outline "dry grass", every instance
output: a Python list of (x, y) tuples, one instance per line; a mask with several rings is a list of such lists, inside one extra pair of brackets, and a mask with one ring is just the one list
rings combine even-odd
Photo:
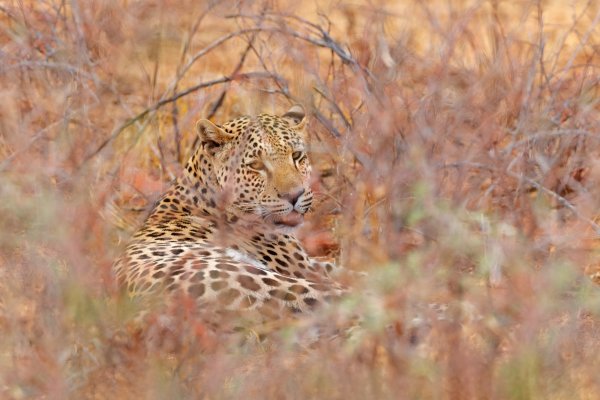
[[(447, 1), (309, 2), (242, 2), (62, 0), (28, 1), (4, 0), (0, 6), (0, 398), (221, 398), (600, 399), (600, 313), (598, 289), (586, 275), (600, 281), (597, 245), (600, 186), (600, 8), (596, 1)], [(283, 110), (295, 101), (311, 110), (312, 159), (319, 173), (320, 202), (302, 236), (313, 253), (333, 255), (349, 269), (370, 272), (366, 282), (354, 282), (355, 296), (313, 317), (323, 325), (342, 324), (355, 312), (364, 316), (363, 328), (349, 339), (318, 343), (311, 349), (297, 349), (294, 338), (305, 329), (297, 324), (281, 327), (266, 344), (240, 343), (207, 334), (200, 320), (182, 318), (169, 334), (157, 331), (158, 341), (145, 340), (127, 322), (136, 311), (115, 293), (110, 270), (112, 262), (148, 208), (187, 160), (194, 144), (193, 122), (201, 116), (223, 121), (243, 113)], [(429, 303), (448, 303), (445, 319), (438, 320)], [(415, 325), (417, 314), (430, 322)]]

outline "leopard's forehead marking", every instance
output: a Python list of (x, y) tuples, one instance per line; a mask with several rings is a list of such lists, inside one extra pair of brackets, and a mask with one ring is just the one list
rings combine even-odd
[(250, 117), (246, 116), (242, 116), (237, 118), (236, 118), (227, 122), (222, 125), (222, 127), (227, 133), (239, 135), (240, 133), (245, 131), (248, 126), (252, 121)]
[(275, 156), (282, 154), (287, 154), (297, 150), (304, 150), (304, 145), (303, 140), (297, 132), (292, 128), (287, 120), (279, 116), (268, 114), (261, 114), (254, 118), (243, 116), (229, 121), (221, 126), (227, 132), (248, 140), (249, 146), (246, 146), (246, 155), (256, 156), (260, 152), (265, 152), (269, 155)]
[(292, 129), (287, 120), (278, 116), (267, 114), (260, 114), (257, 119), (267, 137), (267, 141), (280, 150), (285, 150), (292, 151), (301, 145), (302, 141), (298, 133), (293, 129)]

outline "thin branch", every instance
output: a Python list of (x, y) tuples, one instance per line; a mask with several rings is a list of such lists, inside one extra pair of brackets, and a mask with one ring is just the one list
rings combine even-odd
[[(275, 23), (280, 23), (282, 19), (291, 19), (299, 22), (313, 30), (313, 35), (321, 37), (313, 37), (309, 35), (305, 35), (292, 29), (288, 24), (283, 24), (283, 27), (277, 28), (265, 28), (260, 30), (267, 32), (273, 32), (286, 34), (295, 38), (305, 41), (318, 47), (326, 48), (331, 50), (345, 63), (354, 66), (367, 75), (371, 79), (375, 81), (376, 78), (369, 69), (363, 66), (347, 51), (335, 40), (331, 36), (328, 32), (319, 25), (302, 18), (294, 15), (278, 14), (265, 17), (265, 19)], [(237, 14), (225, 16), (228, 18), (242, 18), (257, 19), (262, 17), (257, 15)]]
[[(177, 66), (176, 73), (176, 79), (173, 87), (173, 91), (177, 91), (179, 82), (182, 77), (182, 66), (184, 65), (185, 59), (191, 47), (192, 41), (198, 30), (201, 23), (209, 12), (214, 7), (213, 3), (202, 13), (196, 18), (184, 43), (181, 53), (180, 59)], [(172, 120), (174, 132), (174, 139), (176, 151), (176, 157), (179, 162), (181, 162), (181, 141), (180, 139), (181, 135), (178, 122), (179, 116), (179, 110), (176, 102), (172, 102)], [(161, 158), (163, 154), (161, 148)], [(160, 162), (163, 162), (162, 157)]]
[(352, 128), (352, 124), (351, 123), (346, 117), (337, 103), (332, 99), (328, 97), (326, 93), (325, 93), (319, 88), (318, 87), (314, 87), (313, 89), (324, 98), (327, 102), (331, 104), (335, 111), (341, 118), (347, 130)]
[(338, 131), (330, 120), (325, 117), (322, 113), (317, 110), (314, 111), (316, 119), (324, 126), (324, 127), (334, 135), (334, 137), (339, 138), (343, 135)]
[(9, 9), (4, 6), (0, 5), (0, 12), (4, 13), (7, 17), (18, 23), (19, 23), (19, 21), (16, 16), (13, 15)]
[(230, 33), (219, 38), (215, 40), (201, 50), (194, 54), (188, 63), (179, 70), (178, 71), (176, 77), (173, 82), (170, 83), (168, 90), (164, 93), (168, 93), (175, 88), (177, 84), (198, 59), (199, 59), (224, 43), (233, 38), (243, 35), (247, 33), (257, 32), (261, 30), (260, 28), (253, 28), (249, 29), (244, 29), (234, 32)]
[[(248, 54), (252, 47), (256, 36), (256, 31), (250, 39), (247, 46), (243, 52), (237, 64), (234, 68), (230, 75), (230, 76), (235, 77), (239, 73), (242, 68), (244, 64)], [(226, 96), (229, 86), (227, 83), (226, 86), (222, 91), (217, 101), (213, 105), (207, 117), (209, 119), (213, 117), (221, 106)]]
[(159, 101), (150, 107), (147, 108), (125, 122), (115, 129), (112, 133), (106, 140), (102, 142), (100, 146), (89, 155), (85, 159), (84, 163), (94, 157), (99, 153), (122, 132), (127, 128), (151, 113), (156, 111), (164, 105), (174, 102), (183, 97), (198, 90), (226, 82), (230, 81), (231, 77), (222, 77), (217, 79), (195, 85), (183, 91), (178, 93), (173, 96)]
[(562, 206), (567, 209), (578, 219), (590, 225), (597, 235), (600, 235), (600, 225), (593, 220), (581, 214), (574, 205), (565, 198), (554, 191), (549, 189), (533, 179), (521, 174), (515, 173), (507, 170), (503, 170), (485, 164), (465, 161), (466, 162), (457, 162), (441, 165), (440, 168), (457, 168), (466, 167), (485, 170), (492, 172), (502, 173), (521, 182), (525, 182), (532, 186), (537, 190), (546, 194), (555, 200)]
[(600, 140), (600, 136), (594, 134), (588, 131), (579, 129), (571, 129), (567, 130), (543, 131), (534, 133), (518, 141), (512, 143), (503, 150), (504, 153), (510, 153), (513, 149), (522, 145), (528, 144), (535, 141), (546, 138), (551, 138), (565, 136), (584, 136), (593, 139)]
[(149, 114), (155, 112), (162, 107), (199, 90), (209, 87), (239, 79), (256, 79), (267, 78), (276, 80), (283, 80), (283, 78), (273, 74), (267, 74), (260, 72), (250, 72), (230, 77), (226, 76), (209, 81), (200, 83), (184, 90), (166, 99), (162, 99), (126, 121), (114, 130), (111, 134), (99, 147), (86, 157), (85, 162), (96, 156), (100, 152), (121, 133), (127, 128), (145, 117)]
[(52, 128), (59, 124), (64, 122), (65, 119), (68, 119), (77, 112), (72, 112), (71, 116), (63, 117), (58, 120), (48, 124), (39, 130), (31, 137), (26, 145), (20, 149), (16, 150), (0, 162), (0, 171), (4, 171), (9, 165), (13, 160), (21, 154), (25, 152), (36, 142), (40, 139), (44, 137), (47, 132)]

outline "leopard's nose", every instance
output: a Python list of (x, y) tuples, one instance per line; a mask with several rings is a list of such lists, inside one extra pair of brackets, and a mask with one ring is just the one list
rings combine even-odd
[(295, 207), (296, 203), (305, 191), (305, 189), (301, 187), (293, 190), (286, 193), (282, 193), (278, 195), (280, 199), (281, 198), (287, 200)]

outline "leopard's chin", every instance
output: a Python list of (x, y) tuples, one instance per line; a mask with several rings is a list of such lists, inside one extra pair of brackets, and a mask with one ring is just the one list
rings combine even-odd
[(291, 211), (291, 212), (285, 215), (280, 216), (276, 216), (273, 220), (274, 224), (280, 226), (295, 227), (301, 224), (304, 220), (304, 215), (294, 210)]

